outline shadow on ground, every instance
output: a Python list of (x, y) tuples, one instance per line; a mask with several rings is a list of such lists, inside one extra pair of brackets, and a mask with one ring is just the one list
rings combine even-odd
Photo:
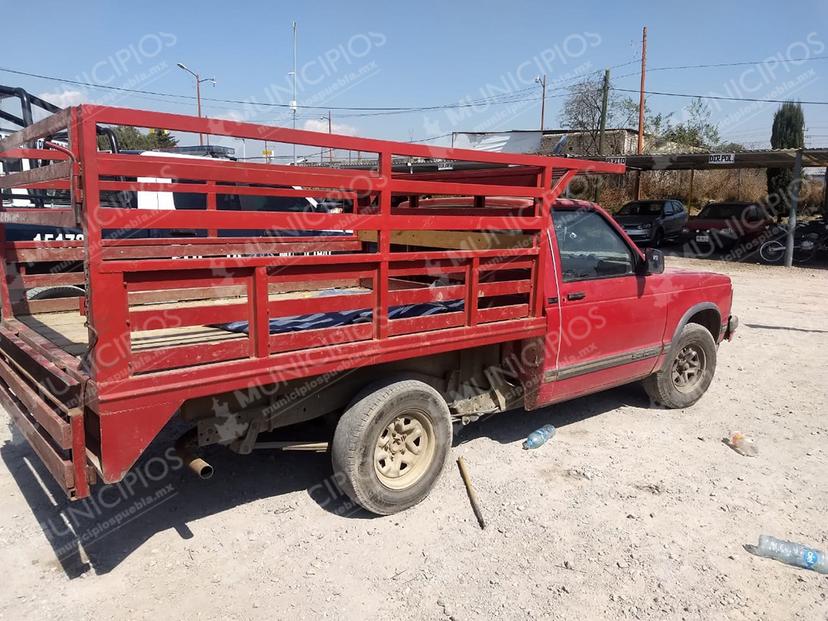
[(559, 429), (592, 417), (608, 414), (622, 406), (627, 405), (643, 408), (651, 407), (652, 403), (638, 383), (624, 386), (532, 411), (518, 410), (492, 415), (457, 430), (455, 434), (455, 446), (483, 437), (505, 444), (522, 441), (532, 432), (546, 424), (552, 424)]
[[(338, 490), (328, 454), (257, 451), (247, 456), (240, 456), (223, 449), (208, 452), (205, 456), (215, 468), (216, 475), (208, 481), (200, 481), (188, 471), (170, 448), (174, 440), (182, 431), (180, 423), (174, 422), (168, 426), (125, 479), (117, 485), (96, 486), (90, 498), (75, 502), (68, 501), (26, 442), (19, 438), (0, 447), (0, 455), (20, 489), (67, 576), (74, 579), (92, 568), (98, 575), (110, 572), (157, 533), (174, 528), (183, 539), (198, 537), (188, 528), (188, 523), (265, 498), (275, 499), (303, 489), (323, 510), (352, 519), (369, 519), (375, 517), (356, 506)], [(455, 446), (483, 437), (505, 444), (523, 440), (530, 432), (547, 423), (562, 427), (584, 419), (608, 413), (622, 405), (649, 406), (649, 401), (639, 387), (631, 385), (532, 412), (518, 410), (489, 417), (456, 431)], [(274, 502), (269, 510), (276, 515), (294, 510), (295, 505), (286, 501), (280, 505)]]
[(816, 329), (809, 329), (790, 326), (767, 325), (761, 324), (754, 324), (746, 323), (745, 326), (750, 328), (764, 330), (775, 330), (801, 332), (805, 333), (828, 334), (828, 330)]

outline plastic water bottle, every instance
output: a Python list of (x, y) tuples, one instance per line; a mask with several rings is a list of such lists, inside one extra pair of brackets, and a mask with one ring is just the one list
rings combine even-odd
[(813, 570), (828, 575), (828, 559), (822, 551), (804, 546), (799, 544), (778, 539), (768, 535), (761, 535), (756, 550), (757, 555), (778, 560), (787, 564)]
[(547, 424), (530, 434), (524, 442), (522, 447), (525, 449), (534, 449), (539, 447), (545, 443), (555, 435), (556, 429), (553, 425)]

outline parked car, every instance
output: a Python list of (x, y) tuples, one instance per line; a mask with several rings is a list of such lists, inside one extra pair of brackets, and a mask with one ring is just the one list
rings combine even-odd
[(687, 223), (687, 238), (698, 245), (721, 251), (728, 251), (739, 245), (748, 243), (757, 238), (773, 224), (773, 218), (758, 204), (747, 202), (717, 202), (706, 205), (698, 215), (689, 219)]
[(630, 202), (624, 205), (615, 216), (615, 220), (622, 226), (629, 237), (638, 245), (647, 244), (658, 246), (666, 239), (676, 239), (680, 238), (688, 218), (687, 210), (681, 202), (672, 199), (662, 200), (642, 200)]

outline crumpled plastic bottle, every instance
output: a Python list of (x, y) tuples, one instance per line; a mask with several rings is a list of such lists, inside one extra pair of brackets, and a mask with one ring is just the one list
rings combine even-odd
[(758, 447), (753, 438), (746, 436), (740, 432), (736, 432), (724, 442), (732, 449), (743, 456), (754, 457), (758, 455)]
[(530, 434), (524, 442), (522, 447), (525, 449), (535, 449), (542, 445), (555, 435), (556, 429), (553, 425), (547, 424)]
[(823, 551), (792, 542), (778, 539), (768, 535), (760, 535), (758, 546), (754, 549), (757, 555), (778, 560), (787, 564), (813, 570), (823, 574), (828, 574), (828, 559)]

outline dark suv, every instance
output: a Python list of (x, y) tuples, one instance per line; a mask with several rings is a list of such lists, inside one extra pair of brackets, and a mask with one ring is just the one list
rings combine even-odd
[(638, 244), (650, 244), (656, 246), (660, 245), (665, 239), (676, 239), (681, 236), (688, 218), (687, 210), (681, 202), (673, 199), (664, 199), (660, 200), (640, 200), (627, 203), (615, 214), (615, 220), (622, 226), (629, 237)]

